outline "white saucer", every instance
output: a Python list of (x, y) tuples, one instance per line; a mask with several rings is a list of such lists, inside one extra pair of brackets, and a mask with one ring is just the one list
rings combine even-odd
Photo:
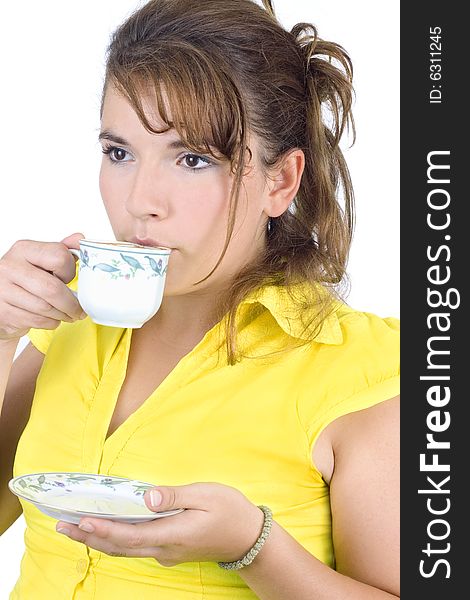
[(33, 504), (46, 515), (69, 523), (78, 524), (81, 518), (86, 517), (104, 518), (127, 523), (135, 523), (148, 521), (180, 513), (183, 508), (168, 511), (154, 512), (148, 509), (143, 498), (144, 493), (156, 485), (120, 477), (74, 472), (31, 473), (11, 479), (8, 484), (11, 491), (19, 497)]

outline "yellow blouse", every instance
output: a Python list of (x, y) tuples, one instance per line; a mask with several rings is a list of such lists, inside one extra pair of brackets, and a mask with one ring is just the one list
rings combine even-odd
[[(126, 369), (133, 330), (96, 325), (89, 318), (73, 323), (64, 322), (55, 330), (29, 330), (29, 338), (46, 357), (38, 378), (30, 419), (18, 443), (13, 476), (35, 472), (76, 471), (128, 477), (162, 485), (182, 485), (194, 482), (218, 482), (239, 488), (253, 503), (271, 506), (275, 520), (316, 557), (334, 568), (328, 487), (311, 460), (313, 444), (323, 428), (339, 416), (371, 406), (399, 394), (399, 322), (393, 318), (383, 318), (339, 304), (325, 321), (315, 342), (270, 357), (262, 356), (305, 334), (284, 290), (268, 286), (244, 302), (239, 323), (239, 341), (252, 357), (228, 367), (224, 350), (218, 353), (222, 326), (219, 322), (179, 363), (155, 391), (108, 439), (104, 440)], [(55, 532), (56, 522), (29, 503), (21, 501), (26, 523), (25, 548), (20, 575), (9, 600), (103, 600), (137, 598), (141, 600), (251, 600), (257, 598), (236, 572), (222, 570), (215, 562), (187, 563), (165, 568), (152, 558), (111, 557)], [(68, 285), (76, 290), (76, 278)]]

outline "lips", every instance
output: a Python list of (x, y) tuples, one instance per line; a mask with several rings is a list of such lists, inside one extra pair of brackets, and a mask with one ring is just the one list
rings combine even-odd
[(133, 237), (128, 240), (129, 242), (140, 245), (144, 246), (157, 247), (168, 248), (172, 249), (168, 245), (157, 240), (155, 240), (151, 238), (141, 238)]

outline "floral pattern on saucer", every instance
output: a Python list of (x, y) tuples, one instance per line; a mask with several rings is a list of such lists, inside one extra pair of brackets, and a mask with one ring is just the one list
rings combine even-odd
[(55, 472), (51, 473), (36, 473), (15, 477), (9, 481), (9, 488), (15, 495), (33, 504), (43, 513), (56, 519), (77, 524), (83, 516), (101, 517), (129, 523), (143, 522), (176, 514), (185, 509), (155, 512), (148, 509), (143, 499), (144, 493), (155, 486), (154, 484), (122, 477), (72, 472)]
[(116, 491), (115, 486), (125, 483), (133, 489), (133, 494), (137, 496), (143, 496), (146, 490), (151, 489), (154, 485), (132, 480), (116, 477), (109, 477), (89, 474), (75, 473), (51, 473), (49, 474), (40, 474), (26, 475), (19, 478), (17, 482), (18, 489), (23, 495), (27, 495), (32, 499), (37, 497), (38, 492), (49, 492), (55, 487), (59, 487), (68, 492), (73, 492), (73, 486), (79, 485), (82, 488), (85, 481), (104, 486), (109, 489)]

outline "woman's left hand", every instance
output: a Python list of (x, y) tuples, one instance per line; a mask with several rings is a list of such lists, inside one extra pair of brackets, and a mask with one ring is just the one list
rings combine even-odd
[[(228, 562), (241, 559), (255, 543), (261, 532), (264, 520), (263, 512), (235, 488), (217, 483), (194, 483), (188, 485), (168, 487), (158, 486), (146, 492), (144, 498), (147, 507), (154, 512), (185, 508), (183, 512), (151, 521), (135, 524), (128, 524), (101, 518), (83, 518), (78, 526), (60, 520), (55, 529), (67, 529), (69, 538), (112, 556), (133, 557), (153, 557), (163, 566), (172, 566), (185, 562), (223, 561)], [(154, 499), (162, 499), (157, 507), (152, 505), (150, 491)], [(85, 529), (87, 525), (92, 526), (94, 531)]]

